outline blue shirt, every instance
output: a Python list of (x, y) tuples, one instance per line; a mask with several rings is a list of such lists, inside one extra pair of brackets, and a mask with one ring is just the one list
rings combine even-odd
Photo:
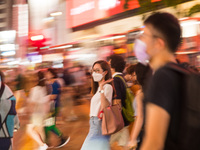
[(55, 100), (55, 107), (59, 107), (60, 99), (60, 95), (61, 93), (60, 88), (61, 88), (60, 84), (56, 81), (52, 84), (52, 95), (57, 95), (56, 99)]

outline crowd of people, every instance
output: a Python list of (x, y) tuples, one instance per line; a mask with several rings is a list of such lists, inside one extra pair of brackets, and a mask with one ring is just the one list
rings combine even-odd
[[(1, 119), (2, 123), (1, 126), (5, 122), (4, 117), (13, 116), (13, 118), (7, 118), (7, 129), (9, 129), (10, 139), (5, 136), (6, 140), (0, 140), (2, 143), (0, 147), (6, 150), (12, 147), (12, 140), (13, 132), (18, 130), (20, 127), (19, 115), (30, 115), (30, 120), (27, 126), (26, 132), (39, 146), (39, 150), (44, 150), (50, 147), (54, 147), (58, 148), (62, 147), (69, 142), (70, 136), (64, 134), (56, 127), (57, 120), (61, 118), (62, 121), (74, 121), (78, 119), (78, 118), (74, 112), (73, 107), (75, 105), (80, 105), (83, 98), (87, 99), (90, 95), (91, 86), (89, 84), (91, 79), (90, 74), (87, 69), (82, 66), (76, 66), (71, 68), (63, 69), (57, 69), (49, 68), (43, 69), (36, 71), (30, 73), (24, 72), (23, 68), (17, 68), (13, 74), (16, 76), (9, 80), (9, 75), (0, 71), (1, 82), (4, 86), (5, 83), (5, 88), (0, 87), (0, 95), (2, 99), (9, 99), (12, 105), (6, 104), (12, 111), (4, 112), (7, 110), (2, 109), (1, 112), (3, 114)], [(68, 93), (66, 98), (69, 103), (69, 114), (63, 117), (60, 110), (62, 109), (61, 98), (66, 92)], [(58, 145), (54, 146), (49, 142), (49, 137), (52, 132), (58, 137), (59, 141)], [(1, 104), (0, 107), (5, 107), (5, 104)], [(2, 128), (5, 132), (7, 131)]]
[[(9, 111), (6, 115), (7, 119), (7, 129), (10, 134), (7, 135), (1, 123), (2, 135), (0, 141), (0, 149), (7, 150), (11, 149), (13, 132), (15, 127), (19, 129), (19, 122), (16, 111), (14, 107), (22, 98), (27, 99), (28, 105), (27, 107), (31, 106), (31, 112), (30, 122), (27, 126), (27, 133), (39, 144), (39, 150), (45, 150), (52, 146), (49, 140), (49, 135), (52, 131), (56, 135), (60, 143), (55, 147), (60, 148), (69, 142), (70, 136), (63, 133), (57, 128), (56, 123), (58, 118), (61, 105), (60, 100), (61, 92), (71, 92), (71, 97), (74, 106), (81, 104), (80, 99), (91, 93), (90, 108), (89, 132), (80, 150), (110, 150), (115, 143), (124, 150), (162, 150), (189, 150), (188, 145), (183, 142), (179, 129), (182, 129), (181, 119), (183, 119), (182, 108), (184, 96), (183, 87), (183, 74), (172, 68), (181, 68), (183, 70), (187, 70), (198, 75), (198, 69), (189, 66), (178, 62), (174, 54), (181, 42), (181, 29), (177, 18), (168, 13), (162, 13), (158, 12), (151, 15), (144, 21), (144, 32), (135, 41), (135, 53), (139, 63), (135, 64), (126, 64), (125, 58), (119, 55), (113, 54), (106, 60), (97, 60), (92, 66), (91, 72), (86, 69), (82, 66), (78, 66), (62, 70), (58, 70), (50, 68), (38, 71), (35, 75), (36, 84), (29, 90), (28, 95), (24, 88), (24, 83), (20, 68), (17, 71), (17, 76), (14, 83), (15, 87), (15, 98), (10, 89), (5, 83), (3, 74), (1, 74), (1, 87), (0, 94), (1, 100), (6, 99), (10, 99)], [(120, 131), (109, 135), (102, 135), (102, 119), (99, 118), (99, 114), (103, 109), (116, 104), (122, 108), (122, 114), (124, 126)], [(127, 90), (129, 88), (133, 97), (131, 107), (133, 111), (131, 120), (126, 114), (124, 109), (127, 109)], [(72, 109), (69, 113), (73, 116), (64, 119), (70, 120), (74, 120), (78, 119)], [(200, 146), (193, 142), (193, 150), (198, 150)], [(200, 126), (193, 130), (199, 134)], [(4, 122), (3, 118), (1, 114), (1, 121)], [(3, 107), (1, 103), (0, 108)], [(198, 138), (194, 136), (193, 139)]]
[[(108, 61), (98, 61), (93, 64), (92, 71), (93, 82), (92, 87), (93, 96), (91, 100), (90, 111), (90, 127), (89, 132), (82, 146), (81, 150), (110, 150), (113, 143), (116, 142), (122, 149), (159, 150), (163, 149), (168, 150), (188, 150), (191, 148), (197, 150), (199, 149), (199, 145), (196, 139), (199, 137), (200, 130), (199, 110), (198, 112), (195, 105), (199, 103), (199, 74), (198, 70), (184, 65), (177, 61), (175, 54), (181, 42), (181, 29), (178, 19), (168, 13), (158, 13), (151, 14), (144, 22), (145, 25), (143, 34), (137, 37), (135, 41), (135, 52), (136, 56), (141, 63), (135, 65), (131, 65), (126, 68), (126, 76), (123, 71), (124, 71), (126, 64), (123, 57), (117, 55), (113, 55), (109, 57)], [(102, 135), (103, 120), (98, 119), (98, 115), (104, 108), (109, 108), (114, 103), (120, 104), (122, 108), (122, 114), (124, 122), (124, 128), (117, 132), (109, 135)], [(135, 97), (133, 101), (133, 108), (135, 112), (133, 117), (135, 121), (131, 121), (124, 111), (127, 106), (127, 85), (129, 85)], [(189, 84), (186, 84), (186, 80), (194, 85), (195, 89), (189, 90)], [(132, 80), (132, 84), (124, 84), (125, 78), (127, 82)], [(189, 81), (188, 78), (193, 78), (193, 81), (197, 81), (197, 83)], [(187, 74), (192, 74), (196, 76), (195, 78), (190, 76)], [(184, 138), (184, 131), (186, 134), (185, 136), (190, 138)]]

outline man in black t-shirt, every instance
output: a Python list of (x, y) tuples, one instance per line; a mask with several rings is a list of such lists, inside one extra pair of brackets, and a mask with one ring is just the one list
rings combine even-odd
[(153, 70), (153, 75), (148, 86), (145, 99), (147, 102), (146, 109), (145, 134), (141, 148), (141, 150), (178, 150), (179, 148), (177, 142), (178, 138), (183, 138), (178, 136), (180, 113), (181, 94), (182, 80), (181, 75), (165, 66), (169, 63), (173, 63), (177, 65), (174, 53), (175, 53), (180, 43), (181, 39), (181, 29), (178, 20), (172, 15), (168, 13), (161, 13), (157, 12), (148, 17), (144, 22), (144, 31), (142, 35), (135, 44), (137, 45), (135, 51), (142, 50), (146, 53), (149, 57), (150, 64)]
[[(111, 67), (112, 76), (114, 80), (113, 80), (115, 91), (115, 101), (121, 102), (118, 104), (120, 104), (124, 107), (125, 107), (126, 91), (126, 87), (123, 81), (119, 76), (121, 76), (123, 79), (123, 75), (122, 73), (125, 68), (126, 62), (125, 62), (123, 57), (119, 55), (114, 55), (116, 54), (112, 55), (111, 55), (109, 59), (109, 63)], [(112, 135), (110, 141), (111, 146), (113, 144), (111, 143), (117, 142), (119, 146), (123, 147), (123, 149), (126, 149), (127, 143), (129, 140), (129, 132), (128, 127), (129, 123), (124, 116), (123, 117), (125, 126), (122, 130)], [(122, 114), (123, 116), (123, 112)]]

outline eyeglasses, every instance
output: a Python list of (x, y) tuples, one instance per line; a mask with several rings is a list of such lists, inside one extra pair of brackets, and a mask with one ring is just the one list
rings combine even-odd
[(100, 73), (102, 71), (99, 69), (93, 69), (92, 68), (91, 73), (95, 72), (96, 73)]

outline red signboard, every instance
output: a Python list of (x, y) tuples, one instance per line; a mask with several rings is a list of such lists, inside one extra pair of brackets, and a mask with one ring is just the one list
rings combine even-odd
[[(67, 19), (66, 17), (67, 23), (67, 27), (70, 28), (76, 27), (81, 25), (89, 23), (95, 21), (112, 16), (123, 12), (129, 10), (135, 9), (140, 7), (138, 0), (133, 0), (129, 1), (128, 5), (128, 9), (124, 10), (124, 5), (125, 1), (123, 0), (68, 0), (66, 4), (67, 4)], [(156, 2), (161, 0), (152, 0), (152, 2)]]

